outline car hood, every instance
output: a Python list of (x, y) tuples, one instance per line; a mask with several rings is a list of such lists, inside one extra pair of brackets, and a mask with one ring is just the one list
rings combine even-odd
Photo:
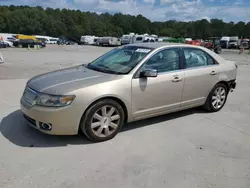
[(28, 81), (27, 86), (36, 91), (43, 93), (51, 94), (56, 95), (60, 95), (68, 93), (72, 91), (92, 85), (101, 83), (113, 80), (117, 78), (117, 75), (112, 74), (108, 74), (92, 70), (89, 69), (84, 66), (80, 66), (74, 67), (55, 71), (40, 75), (33, 78)]

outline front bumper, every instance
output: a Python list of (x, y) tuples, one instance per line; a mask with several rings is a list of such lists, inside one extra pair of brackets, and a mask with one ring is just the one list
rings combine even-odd
[(79, 108), (81, 107), (75, 107), (69, 106), (60, 108), (48, 107), (34, 106), (30, 107), (22, 98), (21, 100), (21, 110), (24, 116), (24, 118), (28, 123), (30, 125), (34, 128), (35, 128), (44, 133), (52, 135), (74, 135), (78, 134), (78, 131), (81, 118), (83, 111)]

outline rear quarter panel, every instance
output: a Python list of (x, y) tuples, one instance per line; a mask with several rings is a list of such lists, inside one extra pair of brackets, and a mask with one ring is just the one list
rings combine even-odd
[(220, 68), (219, 77), (219, 81), (227, 81), (236, 80), (237, 74), (237, 69), (235, 65), (235, 62), (228, 61), (224, 60), (226, 61), (223, 63), (221, 63)]

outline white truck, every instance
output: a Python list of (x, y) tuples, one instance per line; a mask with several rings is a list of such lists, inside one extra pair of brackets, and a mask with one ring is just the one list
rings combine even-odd
[(240, 44), (240, 41), (238, 36), (232, 36), (231, 38), (230, 36), (229, 47), (227, 48), (239, 48)]
[(223, 36), (220, 40), (220, 46), (223, 48), (229, 48), (230, 37), (228, 36)]

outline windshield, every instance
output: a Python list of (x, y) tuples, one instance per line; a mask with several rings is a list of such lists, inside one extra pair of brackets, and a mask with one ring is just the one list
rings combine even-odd
[(150, 48), (141, 47), (133, 46), (126, 46), (128, 47), (124, 47), (116, 48), (108, 52), (91, 63), (87, 65), (87, 68), (98, 71), (107, 73), (116, 74), (126, 74), (130, 72), (137, 64), (137, 63), (149, 53), (153, 50)]

